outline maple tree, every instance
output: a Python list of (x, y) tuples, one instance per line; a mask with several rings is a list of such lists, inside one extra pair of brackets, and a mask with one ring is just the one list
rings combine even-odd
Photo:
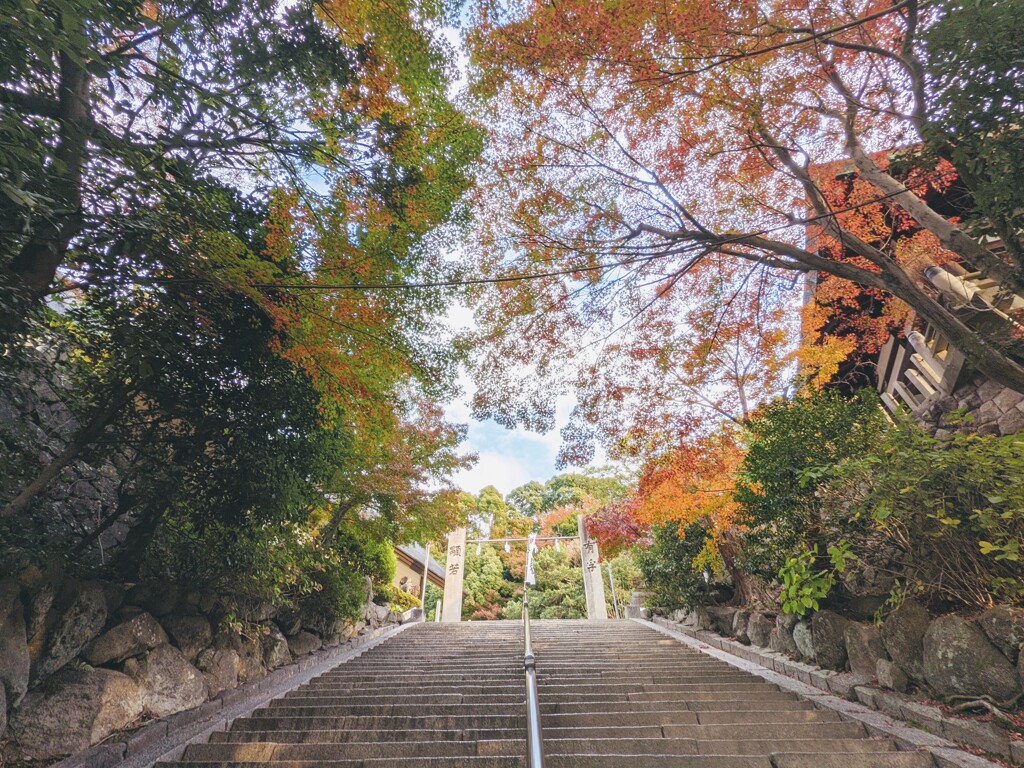
[(698, 525), (703, 535), (703, 545), (692, 559), (692, 568), (718, 572), (724, 568), (741, 603), (770, 602), (760, 581), (748, 573), (742, 559), (742, 537), (745, 527), (736, 498), (737, 478), (745, 453), (743, 434), (739, 428), (726, 422), (718, 431), (704, 436), (693, 437), (647, 462), (635, 496), (630, 500), (628, 512), (631, 519), (650, 527), (675, 526), (681, 536)]
[[(443, 290), (394, 291), (385, 284), (442, 280), (451, 274), (438, 245), (465, 222), (463, 197), (482, 138), (449, 97), (452, 55), (436, 32), (448, 9), (439, 3), (223, 2), (28, 4), (10, 0), (11, 16), (25, 21), (0, 29), (0, 131), (13, 142), (0, 160), (1, 377), (5, 386), (36, 375), (63, 387), (76, 420), (65, 447), (41, 466), (18, 455), (4, 465), (0, 515), (5, 541), (20, 541), (48, 522), (35, 517), (38, 503), (68, 465), (127, 453), (116, 503), (99, 511), (96, 528), (80, 541), (46, 541), (72, 561), (118, 521), (131, 524), (127, 542), (110, 568), (123, 577), (193, 578), (217, 569), (226, 583), (287, 578), (310, 568), (350, 568), (349, 541), (357, 528), (375, 543), (409, 539), (429, 540), (462, 519), (451, 476), (473, 459), (457, 450), (464, 430), (446, 421), (439, 403), (453, 393), (458, 354), (438, 320), (451, 294)], [(320, 574), (340, 590), (360, 590), (360, 580)], [(276, 542), (281, 550), (261, 566), (254, 554)], [(45, 557), (47, 553), (15, 546), (16, 557)]]
[[(942, 93), (931, 90), (923, 36), (943, 20), (946, 5), (919, 4), (917, 0), (754, 4), (577, 2), (523, 2), (482, 3), (468, 36), (473, 85), (492, 139), (478, 197), (481, 225), (475, 258), (506, 281), (481, 289), (478, 316), (490, 351), (478, 366), (477, 412), (540, 429), (552, 423), (551, 390), (574, 380), (589, 397), (589, 410), (568, 435), (570, 444), (597, 437), (616, 447), (635, 417), (619, 418), (639, 368), (628, 361), (642, 351), (654, 358), (686, 313), (685, 304), (715, 286), (704, 306), (710, 314), (720, 307), (714, 330), (730, 324), (731, 294), (752, 287), (768, 314), (796, 301), (784, 291), (801, 273), (815, 271), (897, 298), (932, 325), (991, 379), (1024, 389), (1024, 367), (1008, 350), (965, 323), (922, 278), (921, 268), (954, 257), (1013, 285), (1019, 265), (1013, 253), (997, 256), (978, 243), (956, 219), (930, 206), (926, 196), (936, 179), (912, 175), (900, 181), (879, 149), (920, 143), (943, 108)], [(812, 168), (844, 159), (853, 163), (861, 185), (851, 210), (835, 210)], [(884, 202), (920, 230), (899, 248), (863, 230), (860, 210)], [(674, 368), (685, 370), (687, 357), (669, 344)], [(614, 354), (622, 372), (615, 379), (607, 360)], [(804, 242), (809, 226), (819, 233), (813, 244)]]
[[(891, 335), (901, 336), (914, 319), (905, 302), (882, 290), (857, 285), (828, 274), (817, 274), (813, 281), (813, 291), (802, 311), (802, 338), (797, 353), (802, 379), (812, 387), (840, 386), (849, 393), (874, 384), (874, 369), (879, 351)], [(887, 200), (877, 200), (874, 188), (843, 162), (815, 169), (814, 178), (830, 206), (841, 213), (844, 228), (871, 243), (884, 244), (899, 263), (921, 273), (930, 263), (960, 261), (954, 253), (942, 249), (931, 233), (921, 227), (909, 214)], [(932, 206), (953, 215), (961, 213), (968, 196), (955, 169), (945, 160), (934, 162), (916, 152), (892, 153), (875, 158), (902, 181), (914, 183), (918, 194)], [(857, 256), (826, 236), (821, 248), (836, 260), (857, 260)], [(822, 234), (815, 228), (810, 229), (811, 236)]]

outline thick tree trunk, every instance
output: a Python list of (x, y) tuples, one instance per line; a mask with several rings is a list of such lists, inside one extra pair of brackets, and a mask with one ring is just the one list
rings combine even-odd
[(775, 597), (761, 579), (744, 571), (740, 564), (741, 546), (737, 533), (731, 529), (727, 529), (722, 535), (719, 546), (719, 551), (734, 588), (734, 602), (740, 605), (749, 606), (766, 610), (775, 610), (776, 606)]
[(925, 229), (934, 234), (944, 248), (959, 255), (1002, 286), (1020, 288), (1019, 279), (1012, 268), (1000, 260), (997, 256), (934, 210), (923, 200), (903, 184), (880, 168), (857, 141), (848, 141), (847, 150), (864, 179), (895, 201)]
[(329, 543), (333, 541), (346, 517), (359, 503), (357, 500), (353, 499), (339, 504), (332, 510), (330, 521), (321, 531), (319, 538), (322, 543)]
[(86, 126), (90, 115), (89, 95), (90, 75), (80, 62), (66, 52), (59, 54), (60, 80), (59, 90), (60, 120), (59, 136), (54, 155), (56, 171), (49, 193), (54, 203), (50, 216), (38, 226), (9, 265), (8, 271), (17, 290), (35, 299), (46, 294), (65, 255), (70, 242), (80, 231), (82, 224), (82, 174), (86, 156), (87, 138)]

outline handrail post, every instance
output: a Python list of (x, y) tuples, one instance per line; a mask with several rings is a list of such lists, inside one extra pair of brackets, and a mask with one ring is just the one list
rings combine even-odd
[(526, 682), (527, 730), (527, 768), (543, 768), (544, 764), (543, 743), (536, 672), (536, 662), (533, 650), (528, 601), (528, 588), (532, 571), (533, 546), (528, 549), (528, 558), (524, 586), (522, 615), (524, 628), (524, 667)]

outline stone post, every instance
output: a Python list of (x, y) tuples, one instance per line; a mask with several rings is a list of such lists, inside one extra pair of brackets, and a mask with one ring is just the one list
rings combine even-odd
[(442, 610), (442, 622), (457, 622), (461, 621), (465, 559), (466, 528), (459, 528), (448, 535), (448, 543), (445, 570), (446, 574)]
[(601, 572), (599, 564), (599, 555), (597, 542), (590, 539), (586, 532), (584, 515), (578, 515), (578, 521), (581, 556), (588, 616), (588, 620), (607, 620), (608, 618)]

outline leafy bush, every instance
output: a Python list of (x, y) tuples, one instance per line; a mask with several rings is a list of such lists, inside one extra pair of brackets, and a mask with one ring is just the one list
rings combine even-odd
[(851, 551), (848, 543), (844, 540), (837, 545), (827, 548), (832, 567), (814, 571), (814, 566), (818, 559), (817, 545), (788, 560), (778, 574), (784, 584), (781, 595), (783, 613), (802, 615), (811, 610), (818, 611), (819, 601), (827, 597), (835, 583), (838, 576), (845, 572), (850, 562), (858, 559)]
[[(614, 576), (616, 592), (620, 613), (624, 612), (624, 607), (630, 603), (633, 592), (644, 587), (644, 577), (638, 560), (641, 550), (637, 547), (633, 547), (615, 556), (610, 562)], [(614, 607), (611, 587), (608, 577), (608, 561), (602, 563), (602, 573), (609, 616), (614, 616)]]
[(691, 608), (707, 600), (709, 586), (700, 563), (711, 533), (705, 524), (699, 522), (690, 525), (681, 532), (675, 522), (654, 526), (651, 530), (652, 542), (651, 546), (638, 552), (639, 566), (649, 588), (653, 591), (656, 605), (668, 609)]
[(763, 408), (748, 426), (748, 448), (737, 483), (735, 498), (740, 505), (739, 520), (750, 528), (744, 539), (744, 569), (770, 581), (789, 559), (798, 556), (806, 547), (817, 545), (822, 552), (832, 542), (846, 535), (848, 531), (831, 529), (840, 521), (825, 521), (818, 491), (826, 481), (827, 468), (847, 458), (865, 455), (876, 449), (887, 423), (874, 390), (864, 390), (849, 400), (834, 392), (818, 392), (790, 400), (780, 399)]
[(320, 590), (322, 574), (341, 565), (336, 555), (319, 547), (314, 537), (304, 527), (291, 523), (270, 523), (233, 526), (217, 520), (203, 520), (201, 515), (179, 509), (165, 520), (142, 562), (140, 573), (141, 579), (169, 582), (285, 604)]
[[(529, 588), (531, 618), (548, 619), (566, 619), (586, 618), (586, 602), (583, 581), (583, 572), (577, 556), (570, 555), (568, 546), (560, 551), (550, 547), (543, 547), (535, 555), (536, 586)], [(522, 598), (515, 598), (506, 604), (501, 615), (508, 620), (522, 618)]]
[(1016, 436), (1000, 437), (955, 433), (949, 442), (941, 442), (911, 423), (902, 421), (888, 431), (877, 446), (859, 456), (851, 457), (829, 473), (829, 488), (825, 496), (833, 514), (867, 522), (864, 532), (852, 541), (855, 551), (866, 553), (885, 551), (891, 571), (902, 583), (899, 589), (956, 604), (986, 606), (995, 601), (1024, 602), (1024, 440)]
[(328, 567), (316, 572), (315, 579), (319, 588), (303, 599), (303, 606), (320, 616), (357, 620), (362, 616), (366, 598), (365, 576), (343, 563), (334, 562)]
[(479, 556), (472, 548), (467, 554), (465, 562), (465, 572), (463, 599), (463, 619), (494, 619), (499, 617), (507, 601), (516, 591), (517, 583), (512, 581), (506, 567), (497, 551), (491, 546), (481, 547)]
[(384, 584), (375, 588), (374, 601), (383, 604), (385, 601), (396, 612), (401, 613), (411, 608), (417, 607), (421, 607), (422, 604), (419, 598), (412, 594), (402, 590), (392, 584)]
[(376, 590), (389, 585), (394, 578), (397, 568), (397, 557), (394, 551), (394, 546), (390, 541), (375, 537), (372, 529), (355, 523), (341, 528), (337, 534), (334, 547), (342, 561), (348, 563), (350, 567), (371, 578)]
[(425, 619), (433, 622), (437, 604), (443, 600), (443, 590), (432, 584), (428, 583), (424, 608)]

